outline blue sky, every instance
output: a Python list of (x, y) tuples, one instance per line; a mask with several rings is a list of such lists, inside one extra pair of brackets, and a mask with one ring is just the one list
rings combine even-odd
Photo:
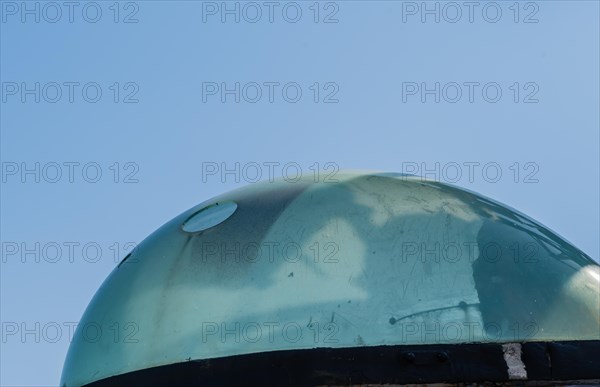
[(251, 182), (257, 164), (264, 179), (272, 165), (275, 178), (300, 169), (304, 175), (316, 169), (371, 169), (422, 174), (487, 195), (527, 214), (550, 228), (599, 261), (599, 7), (597, 1), (475, 2), (472, 9), (459, 2), (406, 2), (394, 1), (274, 2), (271, 8), (262, 2), (227, 2), (227, 11), (220, 2), (181, 1), (75, 2), (71, 10), (61, 2), (0, 2), (1, 159), (2, 163), (1, 218), (2, 261), (1, 266), (2, 339), (0, 385), (57, 385), (69, 342), (69, 327), (76, 323), (99, 285), (131, 247), (172, 217), (213, 196)]

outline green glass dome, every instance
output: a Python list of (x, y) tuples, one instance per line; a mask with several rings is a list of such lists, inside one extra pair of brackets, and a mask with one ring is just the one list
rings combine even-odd
[(370, 346), (576, 340), (600, 340), (599, 291), (600, 267), (581, 251), (545, 227), (517, 211), (474, 193), (441, 183), (398, 174), (346, 173), (336, 176), (336, 181), (315, 183), (309, 177), (294, 183), (282, 181), (257, 183), (213, 198), (179, 215), (148, 237), (111, 273), (91, 301), (80, 322), (65, 361), (61, 385), (80, 385), (133, 371), (193, 360), (293, 349), (366, 347)]

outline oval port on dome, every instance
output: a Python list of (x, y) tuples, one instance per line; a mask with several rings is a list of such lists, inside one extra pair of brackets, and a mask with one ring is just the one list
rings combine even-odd
[(192, 215), (182, 224), (183, 231), (191, 233), (200, 232), (213, 227), (223, 222), (231, 216), (236, 210), (238, 206), (235, 202), (224, 202), (218, 203), (203, 208)]

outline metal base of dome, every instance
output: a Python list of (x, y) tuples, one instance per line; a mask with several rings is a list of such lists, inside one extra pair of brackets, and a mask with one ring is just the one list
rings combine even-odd
[[(575, 384), (584, 385), (598, 385), (600, 378), (600, 340), (587, 341), (533, 342), (515, 344), (520, 350), (515, 360), (512, 347), (498, 343), (489, 343), (401, 346), (358, 347), (337, 349), (323, 348), (266, 352), (203, 360), (191, 360), (187, 362), (150, 368), (112, 377), (97, 381), (88, 385), (93, 387), (134, 385), (139, 386), (169, 385), (236, 386), (282, 386), (355, 385), (393, 385), (442, 383), (442, 386), (472, 384), (478, 385), (537, 386)], [(515, 362), (521, 365), (521, 372), (515, 372)]]

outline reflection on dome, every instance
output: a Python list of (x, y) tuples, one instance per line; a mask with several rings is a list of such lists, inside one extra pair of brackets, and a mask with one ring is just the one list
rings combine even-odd
[[(171, 220), (141, 243), (131, 255), (137, 259), (119, 265), (102, 285), (85, 312), (67, 356), (61, 384), (78, 385), (137, 370), (193, 360), (272, 351), (318, 348), (342, 348), (405, 345), (582, 340), (599, 340), (599, 267), (588, 256), (543, 226), (524, 215), (480, 195), (440, 183), (396, 174), (346, 174), (333, 183), (313, 183), (308, 179), (293, 183), (282, 181), (247, 186), (202, 203)], [(91, 338), (85, 329), (91, 325), (105, 333)], [(117, 341), (111, 329), (116, 323), (121, 333)]]

